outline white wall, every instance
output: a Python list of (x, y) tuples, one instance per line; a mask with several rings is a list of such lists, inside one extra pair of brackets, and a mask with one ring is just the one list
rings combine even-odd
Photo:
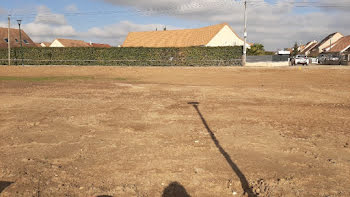
[(65, 47), (57, 40), (56, 40), (49, 46), (52, 47)]
[(322, 50), (325, 49), (327, 50), (326, 51), (330, 49), (330, 47), (326, 49), (327, 45), (328, 47), (332, 42), (332, 45), (336, 42), (343, 37), (343, 35), (339, 33), (337, 33), (334, 35), (328, 40), (319, 47), (319, 51), (320, 53), (324, 51)]
[[(242, 40), (226, 25), (227, 26), (224, 26), (214, 38), (205, 46), (209, 47), (226, 46), (242, 46), (244, 45), (244, 41)], [(250, 48), (250, 46), (251, 45), (247, 44), (247, 47)]]

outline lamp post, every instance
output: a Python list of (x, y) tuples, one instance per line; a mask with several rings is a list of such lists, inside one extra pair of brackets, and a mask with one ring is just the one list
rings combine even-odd
[(247, 45), (247, 1), (245, 0), (244, 3), (244, 42), (243, 51), (242, 62), (242, 66), (246, 66), (247, 50), (246, 43)]
[(21, 51), (22, 61), (22, 66), (24, 66), (23, 54), (22, 45), (22, 41), (21, 28), (21, 24), (22, 20), (17, 20), (19, 27), (20, 42)]

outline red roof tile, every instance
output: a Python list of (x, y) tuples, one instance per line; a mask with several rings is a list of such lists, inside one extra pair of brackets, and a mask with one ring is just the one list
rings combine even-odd
[(337, 41), (329, 51), (330, 52), (341, 52), (349, 48), (350, 46), (350, 35), (348, 36), (346, 36)]
[[(20, 47), (20, 37), (19, 30), (17, 29), (10, 28), (10, 39), (11, 47)], [(8, 38), (8, 28), (1, 28), (0, 26), (0, 48), (6, 48), (8, 47), (8, 43), (4, 40)], [(21, 29), (22, 42), (22, 46), (25, 47), (37, 47), (36, 45), (26, 33), (22, 30)], [(24, 42), (25, 40), (26, 42), (26, 43)]]

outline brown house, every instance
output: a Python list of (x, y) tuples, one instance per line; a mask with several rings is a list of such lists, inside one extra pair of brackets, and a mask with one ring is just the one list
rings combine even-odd
[(349, 36), (345, 36), (340, 39), (335, 43), (331, 46), (328, 52), (328, 53), (332, 54), (336, 54), (342, 57), (343, 61), (347, 62), (349, 65), (350, 61), (350, 34)]
[(84, 41), (80, 40), (64, 39), (56, 39), (48, 46), (51, 47), (87, 47), (104, 48), (111, 48), (111, 46), (107, 44), (92, 43), (88, 43)]
[(64, 39), (58, 39), (54, 40), (50, 46), (51, 47), (90, 47), (90, 44), (80, 40)]
[(41, 44), (40, 42), (40, 47), (51, 47), (49, 46), (53, 43), (49, 42), (42, 42)]
[(320, 42), (310, 51), (310, 55), (313, 56), (317, 56), (321, 53), (326, 52), (328, 51), (330, 46), (331, 46), (335, 43), (344, 36), (340, 33), (336, 32), (329, 35)]
[[(215, 25), (194, 29), (171, 30), (159, 31), (135, 32), (130, 32), (127, 36), (122, 46), (125, 47), (184, 47), (203, 46), (207, 47), (230, 46), (244, 46), (244, 40), (238, 36), (232, 28), (226, 23)], [(252, 44), (246, 42), (246, 45), (249, 49)]]
[(306, 44), (304, 49), (300, 51), (300, 53), (305, 55), (308, 56), (310, 54), (311, 50), (315, 48), (318, 44), (318, 42), (316, 41), (312, 41)]
[(348, 50), (349, 48), (350, 50), (350, 35), (348, 36), (346, 36), (342, 38), (332, 45), (330, 50), (328, 51), (331, 52), (337, 52), (342, 53)]
[(112, 47), (108, 44), (93, 43), (90, 43), (90, 46), (96, 48), (110, 48)]
[[(20, 47), (20, 34), (18, 29), (16, 29), (10, 28), (10, 41), (11, 47)], [(9, 39), (8, 36), (8, 28), (1, 28), (0, 26), (0, 48), (7, 48)], [(24, 47), (37, 47), (36, 45), (28, 35), (22, 30), (21, 29), (22, 45)]]

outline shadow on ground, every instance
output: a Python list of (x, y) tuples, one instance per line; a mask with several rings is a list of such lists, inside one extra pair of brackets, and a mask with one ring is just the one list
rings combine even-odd
[(98, 196), (95, 197), (112, 197), (114, 196), (106, 195), (100, 195)]
[(176, 182), (172, 182), (165, 188), (163, 192), (162, 197), (190, 197), (186, 190), (180, 183)]
[(256, 197), (257, 195), (253, 192), (251, 187), (250, 187), (248, 182), (245, 176), (239, 168), (232, 160), (229, 154), (223, 149), (212, 130), (210, 128), (199, 109), (198, 104), (199, 106), (199, 102), (188, 102), (188, 104), (192, 105), (197, 112), (201, 119), (206, 129), (210, 135), (214, 143), (226, 160), (229, 165), (239, 178), (241, 183), (242, 188), (245, 194), (248, 194), (249, 197)]
[(0, 182), (0, 195), (1, 193), (1, 192), (11, 185), (13, 182), (1, 181)]

